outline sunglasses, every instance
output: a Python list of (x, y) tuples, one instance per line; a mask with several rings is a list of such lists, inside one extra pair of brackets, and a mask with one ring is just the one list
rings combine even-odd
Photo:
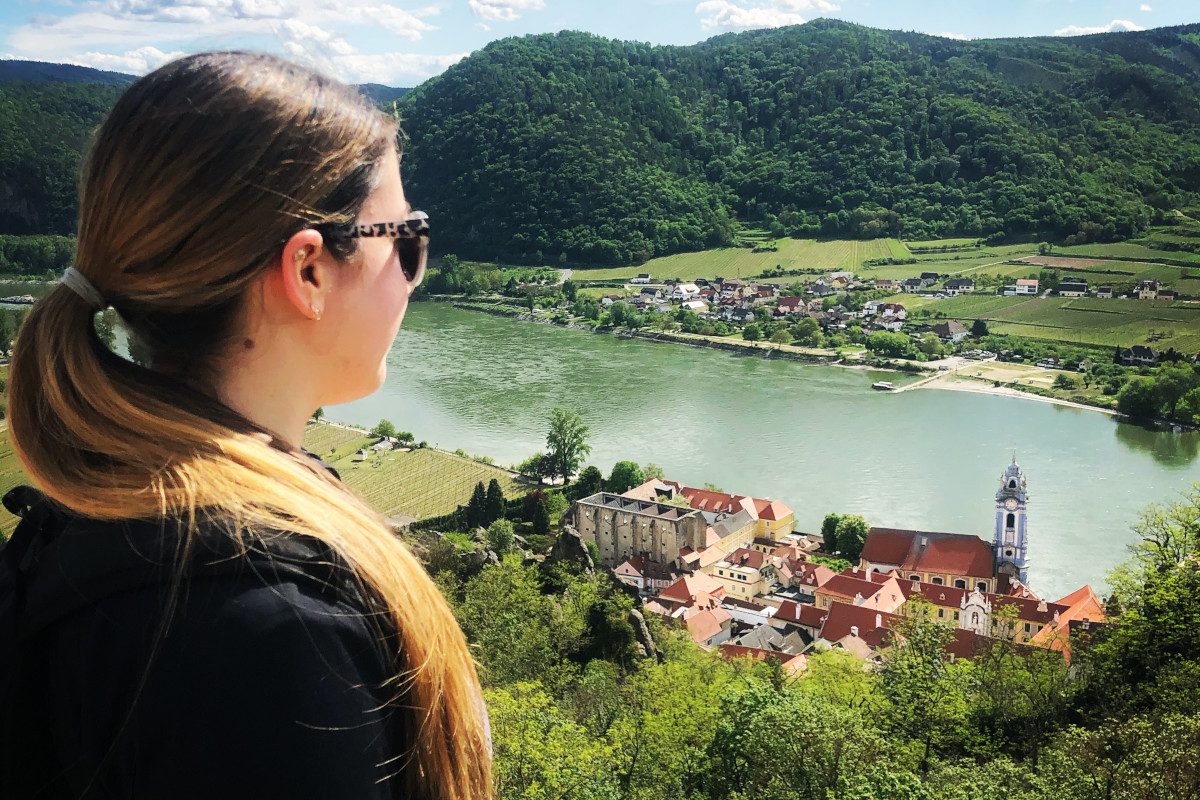
[(384, 237), (393, 239), (402, 270), (407, 280), (414, 288), (419, 286), (425, 274), (428, 256), (430, 225), (428, 215), (422, 211), (414, 211), (407, 219), (397, 222), (385, 222), (353, 226), (347, 234), (350, 238), (363, 237)]

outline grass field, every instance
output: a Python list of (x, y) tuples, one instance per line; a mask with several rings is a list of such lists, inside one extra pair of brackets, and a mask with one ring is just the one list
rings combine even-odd
[(723, 248), (698, 252), (677, 254), (653, 259), (642, 265), (602, 269), (577, 269), (572, 276), (577, 280), (607, 280), (633, 277), (640, 273), (647, 273), (656, 278), (749, 278), (781, 264), (784, 269), (815, 268), (825, 270), (859, 270), (864, 260), (880, 258), (906, 258), (911, 256), (904, 244), (895, 239), (855, 240), (821, 240), (784, 238), (777, 240), (778, 251), (755, 253), (749, 248)]
[(512, 498), (523, 492), (514, 474), (503, 469), (438, 450), (423, 448), (404, 452), (384, 452), (371, 455), (366, 462), (351, 461), (351, 454), (329, 462), (338, 470), (344, 482), (359, 493), (374, 507), (388, 516), (402, 514), (420, 519), (451, 513), (459, 505), (466, 504), (477, 482), (487, 484), (493, 478), (498, 480), (506, 497)]
[[(30, 482), (22, 467), (13, 449), (9, 436), (7, 425), (0, 432), (0, 496), (16, 485)], [(5, 539), (15, 528), (19, 519), (0, 504), (0, 529)]]
[(926, 308), (966, 322), (979, 318), (986, 319), (992, 332), (1074, 343), (1111, 346), (1119, 345), (1148, 344), (1157, 349), (1172, 347), (1187, 353), (1200, 352), (1200, 305), (1160, 301), (1084, 298), (1022, 298), (991, 295), (966, 295), (938, 300), (902, 295), (895, 299), (910, 308)]
[(1200, 254), (1183, 251), (1166, 251), (1135, 242), (1122, 242), (1118, 243), (1078, 245), (1054, 248), (1055, 254), (1077, 255), (1098, 258), (1168, 260), (1200, 266)]

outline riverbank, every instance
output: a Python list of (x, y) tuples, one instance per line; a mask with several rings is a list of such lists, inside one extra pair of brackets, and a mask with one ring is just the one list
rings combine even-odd
[(934, 376), (916, 389), (936, 389), (1019, 398), (1084, 410), (1094, 411), (1117, 418), (1124, 417), (1120, 413), (1113, 409), (1021, 391), (1010, 386), (1002, 385), (998, 386), (991, 382), (974, 377), (952, 374)]
[[(926, 389), (944, 389), (1010, 397), (1099, 412), (1112, 417), (1122, 417), (1115, 409), (1023, 390), (1011, 384), (995, 385), (995, 381), (977, 376), (961, 375), (959, 371), (981, 363), (957, 358), (917, 365), (906, 362), (869, 363), (862, 360), (851, 360), (836, 351), (765, 342), (752, 342), (733, 338), (643, 329), (632, 331), (578, 322), (556, 323), (553, 315), (547, 312), (538, 314), (503, 304), (466, 301), (459, 297), (441, 295), (422, 298), (434, 302), (446, 302), (457, 308), (527, 322), (551, 324), (624, 338), (636, 338), (732, 352), (766, 358), (790, 360), (810, 365), (839, 367), (843, 369), (888, 371), (918, 377), (915, 383), (900, 387), (899, 391)], [(1049, 387), (1058, 371), (1023, 365), (1013, 365), (1025, 370), (1034, 370), (1045, 373), (1045, 384)]]
[(556, 322), (554, 315), (548, 312), (536, 313), (504, 304), (461, 300), (458, 296), (430, 295), (421, 299), (428, 301), (448, 303), (458, 309), (483, 313), (524, 322), (551, 325), (609, 335), (619, 338), (636, 338), (732, 352), (766, 358), (791, 360), (806, 364), (830, 366), (846, 369), (896, 372), (909, 375), (929, 375), (935, 365), (917, 365), (907, 362), (888, 360), (873, 362), (852, 358), (833, 350), (759, 341), (753, 342), (738, 338), (645, 329), (632, 330), (598, 325), (584, 321)]

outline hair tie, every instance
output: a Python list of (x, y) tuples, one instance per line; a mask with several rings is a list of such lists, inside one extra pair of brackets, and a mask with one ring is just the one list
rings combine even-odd
[(83, 274), (73, 267), (68, 267), (60, 278), (60, 282), (66, 285), (87, 301), (94, 311), (99, 311), (108, 307), (108, 303), (104, 299), (102, 295)]

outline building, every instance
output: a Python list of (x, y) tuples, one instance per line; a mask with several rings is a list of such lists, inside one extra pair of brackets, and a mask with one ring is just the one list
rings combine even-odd
[(1039, 291), (1039, 282), (1035, 279), (1017, 279), (1015, 286), (1015, 295), (1027, 295), (1036, 296)]
[(674, 300), (685, 301), (698, 297), (700, 293), (700, 289), (695, 283), (680, 283), (674, 287), (670, 295), (670, 299)]
[(803, 312), (806, 307), (805, 299), (797, 296), (781, 297), (777, 305), (777, 313), (784, 314), (791, 314)]
[(1103, 286), (1099, 286), (1095, 291), (1095, 297), (1100, 298), (1110, 299), (1114, 297), (1114, 288), (1108, 284)]
[(770, 540), (777, 543), (786, 538), (792, 533), (796, 517), (787, 505), (779, 500), (739, 495), (686, 486), (676, 481), (651, 479), (625, 493), (624, 497), (645, 499), (670, 500), (685, 499), (692, 509), (701, 512), (711, 524), (738, 512), (745, 512), (752, 521), (753, 535), (737, 545), (748, 548), (754, 539)]
[(703, 571), (716, 578), (725, 588), (728, 597), (746, 600), (769, 593), (771, 587), (778, 579), (777, 571), (772, 564), (772, 557), (760, 551), (740, 547)]
[(1065, 297), (1079, 297), (1086, 296), (1088, 292), (1088, 286), (1085, 280), (1068, 278), (1061, 281), (1058, 285), (1057, 291), (1058, 295)]
[(902, 606), (907, 598), (897, 579), (893, 577), (880, 575), (884, 579), (882, 582), (871, 580), (868, 573), (856, 568), (837, 574), (815, 589), (816, 607), (829, 610), (835, 603), (842, 603), (889, 612), (893, 612)]
[(668, 566), (639, 555), (630, 558), (613, 568), (614, 575), (620, 581), (639, 590), (642, 594), (653, 594), (665, 588), (678, 577)]
[(955, 343), (960, 342), (969, 335), (969, 330), (957, 320), (950, 319), (945, 321), (939, 322), (931, 326), (930, 330), (944, 342), (950, 342)]
[(1120, 351), (1119, 361), (1122, 365), (1131, 366), (1156, 366), (1159, 362), (1159, 357), (1158, 353), (1148, 346), (1140, 345), (1135, 345), (1129, 348), (1125, 348)]
[(975, 292), (975, 282), (970, 278), (951, 278), (946, 281), (943, 286), (943, 290), (947, 295), (955, 296), (960, 294), (971, 293)]
[(995, 591), (996, 583), (993, 551), (987, 542), (974, 535), (872, 527), (865, 543), (860, 562), (861, 569), (887, 574), (895, 570), (905, 579), (963, 588), (978, 588), (986, 592)]
[(1027, 529), (1027, 508), (1028, 496), (1025, 477), (1013, 454), (1012, 461), (1001, 476), (1000, 485), (995, 496), (995, 521), (993, 541), (997, 574), (1002, 574), (1018, 578), (1022, 584), (1028, 583)]
[(640, 500), (604, 492), (578, 500), (571, 511), (572, 523), (585, 542), (594, 542), (599, 549), (601, 563), (612, 568), (636, 555), (665, 566), (676, 562), (684, 549), (693, 550), (704, 546), (709, 525), (703, 515), (691, 509), (659, 502)]
[(1135, 292), (1138, 299), (1147, 300), (1153, 300), (1158, 298), (1159, 290), (1159, 283), (1155, 280), (1143, 280), (1138, 283), (1135, 288)]
[(634, 284), (649, 284), (651, 281), (651, 276), (647, 273), (639, 273), (635, 278), (630, 279), (629, 283)]

